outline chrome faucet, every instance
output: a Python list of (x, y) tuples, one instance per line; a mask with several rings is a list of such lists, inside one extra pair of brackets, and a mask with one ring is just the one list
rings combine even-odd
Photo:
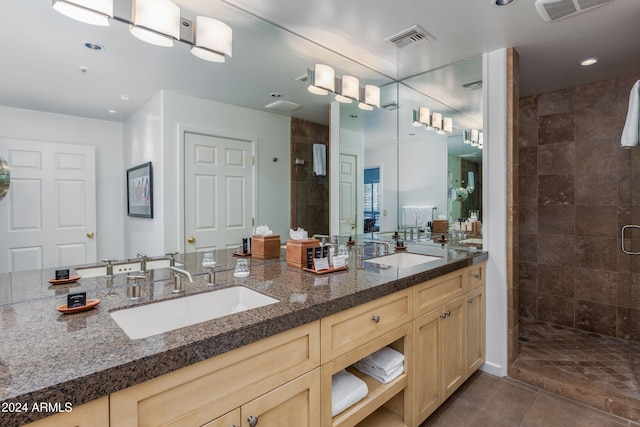
[(106, 272), (105, 278), (112, 278), (114, 277), (113, 268), (113, 263), (118, 261), (118, 259), (116, 258), (110, 258), (106, 259), (102, 259), (102, 262), (106, 262), (107, 263)]
[(146, 273), (147, 271), (146, 265), (147, 259), (148, 258), (146, 254), (142, 253), (138, 252), (140, 253), (137, 253), (137, 256), (140, 261), (140, 272), (142, 273)]
[(313, 239), (321, 238), (321, 246), (325, 246), (327, 242), (327, 239), (331, 237), (329, 235), (315, 234), (312, 236), (312, 240)]
[(171, 292), (175, 294), (184, 292), (184, 289), (181, 276), (187, 277), (189, 283), (193, 283), (193, 279), (190, 273), (187, 271), (174, 266), (169, 266), (169, 270), (173, 271), (176, 273), (174, 277), (174, 288)]
[[(374, 256), (381, 255), (385, 255), (390, 254), (392, 250), (392, 246), (391, 245), (388, 241), (378, 240), (364, 240), (365, 243), (373, 243), (374, 247)], [(383, 251), (379, 251), (378, 249), (378, 245), (382, 245), (386, 247)]]

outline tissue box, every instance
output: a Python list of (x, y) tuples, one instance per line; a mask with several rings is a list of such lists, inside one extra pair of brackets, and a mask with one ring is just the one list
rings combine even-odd
[(448, 220), (433, 220), (432, 223), (432, 233), (444, 233), (448, 232), (449, 228), (449, 224)]
[(299, 268), (306, 267), (307, 263), (307, 248), (319, 247), (321, 242), (317, 239), (308, 239), (306, 240), (297, 241), (295, 240), (288, 240), (286, 248), (286, 255), (287, 265)]
[(274, 235), (266, 236), (258, 235), (253, 235), (251, 242), (251, 256), (260, 259), (279, 258), (280, 256), (280, 235)]

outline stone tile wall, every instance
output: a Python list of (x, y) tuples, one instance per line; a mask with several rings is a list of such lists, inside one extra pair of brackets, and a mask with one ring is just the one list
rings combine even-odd
[[(329, 127), (299, 119), (291, 118), (291, 198), (290, 227), (294, 229), (301, 227), (309, 232), (310, 237), (315, 234), (329, 234)], [(313, 171), (313, 144), (323, 144), (327, 146), (327, 176), (316, 176)], [(303, 160), (305, 164), (299, 165), (295, 164), (296, 158)]]
[[(632, 191), (640, 192), (631, 182), (631, 159), (639, 156), (636, 150), (625, 150), (620, 147), (620, 139), (626, 116), (630, 90), (640, 75), (604, 81), (529, 97), (520, 98), (519, 139), (519, 316), (547, 321), (620, 338), (639, 338), (639, 328), (632, 325), (640, 312), (640, 292), (634, 289), (640, 282), (632, 272), (631, 262), (640, 263), (621, 252), (620, 228), (632, 220)], [(636, 185), (640, 185), (640, 170), (634, 172)]]

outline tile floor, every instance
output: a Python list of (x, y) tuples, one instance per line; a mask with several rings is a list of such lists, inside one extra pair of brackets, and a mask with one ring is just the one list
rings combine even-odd
[(509, 369), (509, 376), (542, 390), (566, 397), (572, 400), (589, 406), (640, 423), (640, 386), (632, 366), (633, 361), (630, 342), (585, 331), (529, 319), (520, 318), (520, 336), (524, 338), (520, 343), (520, 353), (518, 358)]
[(501, 378), (478, 371), (419, 427), (476, 427), (486, 426), (499, 427), (506, 426), (553, 427), (597, 427), (640, 426), (635, 423), (572, 401), (529, 385), (507, 378)]

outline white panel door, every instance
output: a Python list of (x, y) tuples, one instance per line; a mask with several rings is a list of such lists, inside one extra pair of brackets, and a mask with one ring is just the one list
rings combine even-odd
[(84, 264), (96, 261), (96, 244), (94, 236), (96, 225), (95, 168), (95, 150), (94, 146), (2, 139), (0, 143), (0, 154), (6, 158), (11, 168), (11, 186), (8, 195), (0, 204), (0, 272), (7, 272)]
[(231, 247), (236, 247), (242, 242), (242, 238), (249, 238), (253, 232), (254, 192), (253, 142), (250, 141), (189, 132), (184, 132), (184, 192), (185, 252), (192, 252)]
[(357, 159), (355, 155), (344, 154), (340, 154), (340, 230), (340, 234), (345, 235), (350, 235), (356, 232), (357, 221), (360, 220), (357, 216)]

